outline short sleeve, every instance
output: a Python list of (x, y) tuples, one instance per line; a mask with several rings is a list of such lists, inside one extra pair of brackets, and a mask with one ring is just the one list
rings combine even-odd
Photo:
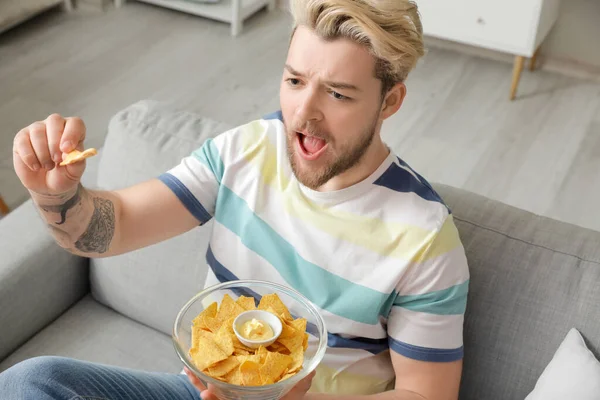
[(226, 140), (218, 140), (208, 139), (201, 147), (185, 158), (176, 166), (157, 177), (171, 189), (184, 205), (198, 220), (202, 224), (208, 222), (214, 214), (217, 196), (225, 168), (220, 155), (223, 149), (218, 148), (226, 144)]
[(455, 361), (463, 358), (463, 326), (466, 307), (469, 281), (469, 272), (466, 256), (451, 214), (448, 214), (439, 230), (423, 247), (417, 260), (412, 264), (411, 269), (398, 285), (396, 297), (388, 317), (387, 325), (389, 346), (391, 350), (409, 358), (425, 361), (444, 362)]

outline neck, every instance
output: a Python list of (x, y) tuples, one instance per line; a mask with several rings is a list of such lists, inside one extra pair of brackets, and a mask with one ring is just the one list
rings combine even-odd
[(328, 181), (328, 182), (316, 190), (323, 192), (330, 191), (335, 191), (347, 188), (362, 181), (371, 175), (380, 166), (390, 153), (389, 148), (382, 142), (380, 135), (376, 135), (373, 139), (373, 141), (358, 163), (353, 167)]

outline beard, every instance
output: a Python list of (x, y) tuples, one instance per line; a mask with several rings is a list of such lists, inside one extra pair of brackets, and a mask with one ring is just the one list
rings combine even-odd
[[(309, 188), (315, 190), (322, 186), (332, 179), (355, 166), (359, 163), (371, 144), (376, 133), (377, 118), (373, 118), (373, 121), (368, 128), (357, 138), (351, 142), (338, 145), (331, 140), (331, 135), (325, 132), (320, 131), (313, 126), (305, 124), (301, 126), (294, 126), (294, 129), (289, 129), (284, 120), (287, 136), (287, 151), (289, 160), (294, 174), (300, 183)], [(322, 160), (310, 161), (311, 167), (302, 168), (295, 158), (300, 157), (296, 153), (295, 144), (297, 133), (295, 133), (304, 129), (309, 132), (311, 135), (326, 141), (328, 147), (323, 155), (321, 156)]]

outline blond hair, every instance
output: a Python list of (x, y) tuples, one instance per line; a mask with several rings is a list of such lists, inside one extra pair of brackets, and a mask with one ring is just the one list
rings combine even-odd
[(294, 30), (300, 25), (308, 27), (325, 40), (334, 40), (340, 38), (345, 38), (367, 47), (376, 59), (375, 77), (382, 81), (382, 93), (384, 94), (397, 83), (404, 82), (410, 72), (424, 54), (422, 26), (416, 4), (409, 0), (290, 0), (290, 9), (294, 19)]

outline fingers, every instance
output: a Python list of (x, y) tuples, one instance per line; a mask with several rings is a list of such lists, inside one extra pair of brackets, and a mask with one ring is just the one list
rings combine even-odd
[[(83, 150), (83, 144), (86, 134), (86, 129), (85, 125), (81, 119), (77, 117), (71, 117), (65, 119), (64, 125), (62, 131), (62, 136), (60, 140), (60, 149), (62, 153), (60, 156), (61, 162), (64, 158), (64, 156), (75, 149), (79, 150)], [(85, 170), (86, 164), (86, 160), (65, 166), (65, 170), (68, 177), (75, 181), (79, 181)]]
[[(68, 153), (77, 148), (83, 148), (83, 140), (85, 139), (86, 131), (85, 125), (81, 119), (77, 117), (68, 118), (66, 119), (57, 114), (52, 114), (43, 121), (39, 121), (22, 130), (16, 135), (13, 146), (13, 151), (17, 154), (19, 159), (30, 169), (34, 171), (38, 171), (42, 168), (49, 170), (53, 169), (63, 158), (63, 152)], [(85, 168), (84, 162), (73, 168), (68, 173), (74, 176), (80, 176)]]
[(46, 127), (44, 123), (40, 122), (36, 122), (29, 127), (29, 135), (30, 141), (38, 161), (41, 166), (47, 170), (50, 170), (54, 168), (55, 164), (50, 156), (48, 145), (48, 140), (46, 132)]
[(198, 378), (186, 367), (184, 367), (184, 370), (187, 376), (190, 381), (197, 389), (201, 391), (206, 390), (206, 388)]
[(36, 171), (40, 170), (41, 166), (38, 160), (30, 140), (29, 129), (25, 128), (18, 133), (15, 138), (13, 150), (27, 167), (32, 170)]
[(81, 119), (77, 117), (71, 117), (66, 119), (63, 133), (60, 144), (60, 150), (64, 153), (68, 153), (77, 148), (84, 141), (86, 134), (86, 129), (85, 125)]
[(62, 153), (60, 147), (61, 140), (65, 126), (66, 120), (61, 116), (57, 114), (52, 114), (45, 120), (48, 145), (50, 156), (55, 163), (60, 163), (62, 160)]
[(187, 367), (184, 367), (184, 370), (187, 376), (190, 381), (196, 388), (200, 392), (202, 400), (219, 400), (211, 391), (207, 389), (205, 385), (200, 381), (198, 377), (193, 374)]
[(220, 400), (209, 390), (201, 392), (201, 396), (202, 400)]
[(305, 392), (309, 390), (312, 384), (312, 381), (316, 373), (317, 372), (313, 370), (313, 371), (299, 382), (297, 384), (294, 388), (296, 390), (303, 392)]

